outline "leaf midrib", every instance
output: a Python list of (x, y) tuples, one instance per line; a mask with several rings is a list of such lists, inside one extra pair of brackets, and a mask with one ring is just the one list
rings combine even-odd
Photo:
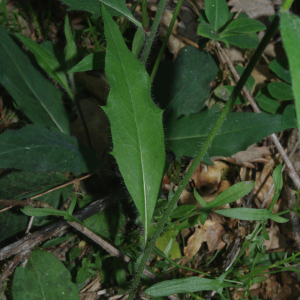
[[(143, 160), (143, 153), (141, 149), (141, 144), (139, 132), (139, 127), (137, 126), (136, 115), (134, 104), (132, 98), (131, 90), (129, 86), (128, 79), (128, 77), (124, 68), (123, 61), (120, 56), (118, 51), (117, 50), (117, 54), (125, 76), (126, 83), (130, 96), (132, 106), (133, 110), (133, 117), (135, 121), (135, 123), (138, 139), (138, 143), (140, 152), (141, 162), (142, 173), (143, 181), (143, 192), (144, 204), (145, 224), (144, 223), (145, 229), (145, 240), (147, 240), (147, 234), (148, 230), (147, 225), (148, 225), (147, 218), (147, 214), (146, 195), (145, 176)], [(111, 35), (113, 42), (114, 40), (115, 48), (117, 48), (115, 39), (113, 34), (112, 34)], [(111, 34), (112, 32), (111, 27), (110, 28)], [(109, 25), (110, 27), (110, 24), (106, 24)]]

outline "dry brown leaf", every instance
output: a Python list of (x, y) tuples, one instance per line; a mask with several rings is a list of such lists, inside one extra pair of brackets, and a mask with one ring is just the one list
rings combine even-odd
[(184, 249), (185, 257), (181, 265), (184, 265), (198, 252), (203, 242), (207, 242), (207, 245), (210, 252), (214, 252), (216, 250), (224, 248), (226, 244), (223, 242), (222, 237), (225, 233), (225, 228), (217, 222), (210, 220), (206, 220), (204, 225), (195, 226), (195, 231), (193, 235), (188, 239), (187, 245)]
[(204, 232), (201, 227), (195, 226), (195, 231), (193, 235), (188, 239), (187, 245), (188, 246), (184, 247), (184, 253), (185, 257), (182, 262), (182, 265), (185, 265), (199, 250), (204, 240)]
[[(246, 0), (231, 0), (228, 2), (228, 6), (233, 6), (233, 7), (230, 12), (236, 12), (240, 10), (241, 9), (246, 13), (248, 14), (250, 18), (258, 18), (264, 16), (264, 17), (273, 15), (275, 13), (274, 8), (274, 4), (275, 4), (273, 0), (250, 0), (252, 1)], [(280, 3), (279, 6), (282, 2), (279, 2), (282, 0), (277, 0), (276, 3)]]
[(232, 155), (232, 158), (235, 158), (237, 162), (237, 163), (244, 162), (252, 162), (255, 158), (255, 160), (259, 159), (263, 159), (262, 162), (267, 163), (268, 163), (268, 160), (263, 158), (263, 156), (267, 154), (271, 154), (268, 148), (269, 147), (262, 146), (264, 147), (257, 147), (254, 145), (252, 145), (248, 147), (246, 151), (242, 151), (235, 153), (237, 154)]
[(222, 176), (223, 176), (227, 169), (229, 169), (229, 165), (221, 161), (214, 161), (214, 165), (206, 165), (201, 163), (196, 169), (194, 173), (191, 178), (193, 180), (197, 190), (199, 190), (204, 186), (212, 190), (217, 190), (220, 184)]
[(278, 225), (273, 225), (273, 221), (272, 223), (272, 226), (269, 228), (267, 228), (267, 232), (269, 233), (270, 240), (265, 240), (263, 244), (263, 246), (266, 246), (266, 250), (284, 248), (288, 247), (288, 244), (286, 242), (286, 237), (281, 233), (279, 228)]

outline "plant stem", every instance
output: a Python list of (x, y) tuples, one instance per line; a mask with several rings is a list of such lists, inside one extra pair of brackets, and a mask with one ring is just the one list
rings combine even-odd
[(254, 54), (233, 91), (228, 102), (227, 103), (220, 114), (215, 124), (209, 134), (202, 147), (190, 166), (179, 186), (168, 205), (165, 212), (159, 222), (151, 240), (147, 244), (146, 249), (137, 268), (137, 273), (134, 279), (131, 291), (128, 300), (132, 300), (146, 264), (157, 239), (160, 235), (180, 196), (199, 163), (208, 150), (219, 130), (232, 106), (242, 90), (260, 57), (279, 25), (279, 18), (277, 15), (273, 20), (265, 35)]
[(288, 11), (290, 8), (294, 0), (285, 0), (281, 7), (281, 10), (284, 11)]
[(157, 30), (163, 11), (166, 1), (167, 0), (160, 0), (158, 6), (156, 14), (152, 25), (150, 34), (148, 38), (145, 43), (143, 51), (141, 57), (141, 61), (144, 66), (146, 65), (147, 61), (150, 51), (153, 42), (156, 34)]
[(167, 45), (168, 40), (171, 34), (181, 6), (183, 0), (179, 0), (176, 6), (172, 19), (168, 28), (167, 33), (165, 37), (159, 53), (152, 71), (151, 76), (151, 77), (152, 82), (156, 74), (162, 56)]
[(143, 27), (146, 32), (149, 30), (147, 16), (147, 0), (142, 0), (142, 23)]

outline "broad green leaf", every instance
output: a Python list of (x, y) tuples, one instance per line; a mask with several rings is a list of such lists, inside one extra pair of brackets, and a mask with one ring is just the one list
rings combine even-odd
[[(244, 151), (249, 146), (274, 132), (279, 132), (288, 128), (282, 125), (281, 115), (271, 115), (263, 113), (259, 114), (233, 112), (228, 114), (225, 122), (218, 133), (208, 152), (209, 157), (214, 156), (230, 156), (240, 151)], [(168, 121), (166, 125), (166, 136), (167, 148), (175, 153), (178, 158), (182, 156), (189, 156), (193, 157), (197, 148), (202, 144), (209, 133), (209, 128), (218, 115), (217, 108), (213, 108), (203, 113), (195, 114), (183, 117), (178, 120), (172, 116)], [(211, 164), (211, 163), (206, 157), (205, 162)]]
[(216, 31), (226, 23), (229, 13), (228, 5), (227, 4), (225, 0), (205, 0), (205, 13), (210, 23), (213, 27), (215, 32)]
[(213, 40), (220, 40), (220, 36), (216, 33), (212, 25), (209, 24), (204, 22), (201, 22), (198, 27), (197, 32), (200, 36), (206, 37)]
[(284, 126), (291, 128), (297, 127), (297, 121), (296, 116), (295, 105), (293, 104), (289, 104), (285, 109), (282, 118), (282, 122)]
[[(234, 89), (234, 86), (228, 85), (224, 86), (220, 86), (218, 87), (214, 90), (214, 94), (221, 99), (225, 101), (227, 101), (229, 100), (232, 93)], [(242, 104), (246, 102), (246, 100), (240, 93), (239, 95), (236, 101), (235, 100), (235, 105), (237, 105)]]
[(183, 217), (193, 211), (197, 206), (198, 205), (191, 205), (185, 204), (187, 205), (182, 205), (176, 208), (172, 211), (171, 218), (179, 218)]
[(223, 36), (220, 40), (224, 42), (228, 45), (228, 44), (232, 44), (239, 47), (243, 48), (247, 48), (251, 49), (252, 48), (256, 48), (260, 42), (258, 37), (256, 33), (251, 33), (247, 34), (234, 34), (224, 37)]
[(69, 122), (66, 111), (61, 100), (61, 92), (57, 90), (38, 65), (31, 61), (33, 59), (22, 50), (16, 38), (11, 35), (2, 27), (0, 27), (0, 81), (29, 119), (35, 123), (50, 127), (52, 126), (57, 128), (64, 133), (70, 133)]
[(230, 22), (228, 26), (227, 25), (221, 35), (229, 32), (240, 33), (249, 33), (261, 31), (266, 29), (266, 26), (262, 23), (256, 20), (249, 18), (239, 18)]
[(123, 265), (119, 258), (113, 257), (113, 273), (115, 276), (117, 282), (119, 286), (125, 285), (127, 280), (126, 277), (126, 273)]
[(281, 100), (290, 100), (294, 99), (294, 97), (291, 85), (288, 84), (283, 82), (270, 82), (267, 87), (270, 94), (275, 98)]
[(254, 186), (254, 181), (244, 181), (233, 185), (225, 190), (221, 193), (214, 199), (210, 202), (206, 204), (205, 209), (213, 209), (233, 202), (248, 194), (252, 189)]
[(100, 167), (94, 152), (78, 142), (75, 138), (66, 135), (57, 131), (51, 131), (44, 127), (37, 125), (29, 125), (17, 131), (7, 131), (0, 135), (0, 168), (14, 168), (33, 171), (46, 172), (72, 172), (76, 174), (86, 172), (93, 172)]
[(56, 58), (56, 57), (52, 56), (51, 54), (38, 44), (29, 38), (20, 34), (16, 34), (21, 41), (35, 56), (39, 64), (49, 75), (51, 77), (64, 87), (69, 93), (70, 91), (68, 84), (66, 75), (62, 67)]
[(132, 44), (132, 53), (137, 57), (141, 50), (144, 43), (145, 37), (145, 33), (143, 29), (138, 28), (134, 36)]
[(266, 209), (243, 208), (242, 208), (229, 208), (231, 209), (227, 209), (215, 210), (215, 213), (228, 217), (242, 220), (253, 221), (265, 221), (269, 219), (273, 220), (276, 222), (281, 223), (285, 223), (289, 221), (289, 220), (273, 214)]
[[(300, 65), (299, 52), (300, 30), (300, 18), (297, 16), (284, 11), (282, 12), (280, 20), (281, 24), (281, 34), (283, 43), (289, 62), (290, 70), (292, 78), (292, 88), (295, 101), (296, 112), (298, 125), (298, 130), (300, 127), (300, 84), (299, 86), (300, 78)], [(299, 132), (300, 137), (300, 129)]]
[[(253, 88), (255, 84), (255, 80), (252, 75), (250, 75), (246, 83), (246, 86), (247, 88), (250, 92), (251, 93)], [(245, 68), (239, 65), (236, 65), (236, 69), (240, 76), (241, 77), (245, 69)], [(236, 102), (235, 103), (236, 105)]]
[(190, 293), (207, 290), (215, 290), (221, 288), (231, 287), (235, 287), (235, 285), (228, 283), (220, 282), (215, 279), (209, 279), (198, 277), (188, 277), (190, 278), (177, 279), (169, 280), (158, 283), (145, 290), (145, 294), (149, 295), (153, 297), (161, 297), (181, 293)]
[(167, 257), (171, 256), (169, 257), (173, 260), (183, 257), (182, 256), (179, 244), (173, 236), (174, 232), (174, 230), (167, 230), (169, 231), (164, 231), (161, 236), (157, 239), (155, 244), (157, 248), (163, 252), (165, 251), (171, 240), (172, 238), (173, 240), (173, 242), (171, 247), (167, 256)]
[(151, 82), (148, 74), (141, 63), (128, 49), (119, 30), (117, 25), (103, 6), (102, 8), (102, 14), (104, 22), (104, 28), (107, 45), (106, 52), (106, 66), (105, 71), (107, 79), (111, 89), (107, 101), (107, 105), (103, 108), (109, 119), (112, 133), (113, 147), (112, 155), (115, 157), (127, 188), (135, 203), (143, 221), (145, 228), (145, 238), (149, 229), (151, 220), (160, 191), (160, 187), (164, 169), (165, 160), (164, 139), (162, 121), (162, 111), (154, 103), (151, 98)]
[(230, 22), (234, 20), (237, 14), (238, 14), (237, 18), (235, 19), (245, 18), (249, 18), (249, 17), (246, 13), (242, 12), (241, 13), (235, 12), (230, 12), (228, 16), (227, 22)]
[(211, 54), (207, 52), (200, 51), (190, 46), (182, 50), (178, 56), (175, 62), (168, 61), (163, 63), (159, 68), (153, 83), (153, 93), (155, 102), (159, 103), (159, 106), (167, 111), (174, 110), (176, 115), (177, 116), (199, 112), (201, 108), (205, 105), (205, 101), (209, 98), (210, 91), (211, 89), (210, 84), (215, 78), (218, 72), (218, 66)]
[(83, 224), (95, 233), (103, 237), (107, 238), (115, 236), (123, 226), (125, 224), (126, 218), (123, 208), (122, 203), (118, 203), (84, 220)]
[(25, 267), (17, 267), (14, 275), (12, 287), (12, 295), (13, 299), (18, 299), (35, 300), (39, 299), (48, 300), (56, 300), (60, 299), (71, 300), (79, 300), (79, 298), (76, 285), (71, 280), (71, 276), (69, 272), (65, 267), (61, 261), (52, 254), (45, 251), (33, 250)]
[(77, 49), (74, 40), (69, 22), (68, 14), (66, 14), (65, 21), (65, 25), (64, 29), (67, 42), (67, 44), (65, 50), (65, 59), (66, 65), (68, 70), (72, 68), (75, 65), (77, 56)]
[(69, 71), (69, 73), (80, 72), (88, 71), (93, 70), (103, 70), (105, 66), (105, 53), (103, 52), (98, 52), (96, 53), (92, 53), (83, 58), (82, 60)]
[(274, 194), (271, 204), (269, 208), (269, 211), (272, 212), (274, 206), (277, 200), (278, 199), (281, 192), (283, 183), (282, 172), (282, 164), (279, 164), (275, 169), (273, 172), (272, 176), (273, 178), (275, 191)]
[[(66, 183), (66, 178), (62, 174), (56, 173), (42, 173), (22, 171), (18, 170), (19, 171), (14, 171), (1, 178), (0, 183), (0, 192), (1, 198), (5, 199), (20, 200), (34, 196), (58, 185)], [(10, 237), (22, 230), (25, 230), (28, 223), (28, 217), (21, 213), (19, 208), (12, 208), (12, 209), (5, 211), (0, 214), (0, 241)], [(40, 197), (38, 200), (46, 202), (55, 207), (70, 196), (69, 190), (63, 188)], [(42, 219), (38, 218), (36, 219), (35, 224), (39, 225)], [(0, 209), (5, 208), (2, 205)]]
[(264, 110), (273, 114), (275, 114), (279, 112), (281, 108), (281, 106), (279, 102), (274, 97), (273, 98), (269, 92), (267, 87), (263, 87), (258, 93), (255, 99), (257, 102), (260, 108)]
[(288, 63), (288, 59), (286, 58), (276, 58), (278, 59), (274, 59), (269, 65), (269, 68), (279, 77), (289, 83), (291, 83), (291, 76)]
[(94, 18), (99, 18), (101, 14), (100, 13), (100, 5), (103, 4), (107, 10), (111, 15), (122, 16), (124, 17), (140, 28), (142, 28), (142, 24), (137, 20), (135, 19), (128, 8), (125, 3), (125, 0), (62, 0), (62, 3), (63, 2), (69, 6), (68, 11), (79, 10), (81, 10), (86, 11), (92, 13)]

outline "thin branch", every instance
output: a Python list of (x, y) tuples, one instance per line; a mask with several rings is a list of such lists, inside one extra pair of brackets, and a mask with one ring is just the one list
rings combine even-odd
[[(1, 249), (0, 250), (0, 260), (2, 260), (26, 250), (30, 249), (44, 241), (52, 237), (58, 233), (70, 227), (70, 225), (65, 221), (59, 221), (27, 236)], [(100, 200), (94, 202), (87, 207), (74, 214), (75, 217), (80, 220), (83, 220), (93, 215), (117, 202), (122, 200), (124, 197), (124, 191), (118, 190), (113, 193)]]
[[(297, 188), (298, 190), (300, 187), (300, 179), (292, 164), (289, 159), (284, 150), (282, 146), (278, 140), (277, 136), (273, 133), (270, 137), (287, 166), (289, 170), (289, 175)], [(220, 54), (224, 60), (225, 60), (229, 67), (234, 77), (236, 82), (238, 82), (240, 78), (239, 74), (238, 73), (232, 63), (230, 59), (224, 50), (221, 46), (219, 42), (215, 42), (216, 45), (220, 52)], [(243, 89), (244, 94), (247, 99), (256, 113), (261, 113), (261, 111), (257, 105), (254, 99), (250, 93), (246, 86), (244, 86)]]

